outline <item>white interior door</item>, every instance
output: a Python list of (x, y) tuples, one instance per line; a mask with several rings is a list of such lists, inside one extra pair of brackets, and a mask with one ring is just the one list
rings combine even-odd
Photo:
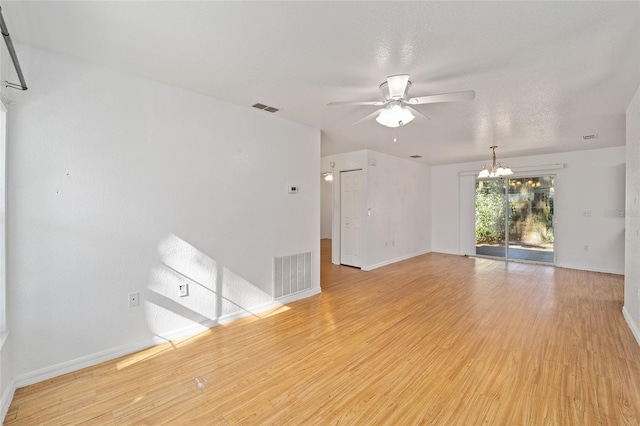
[(341, 264), (357, 267), (361, 267), (360, 249), (361, 209), (361, 180), (362, 170), (354, 170), (356, 171), (341, 172), (341, 244)]

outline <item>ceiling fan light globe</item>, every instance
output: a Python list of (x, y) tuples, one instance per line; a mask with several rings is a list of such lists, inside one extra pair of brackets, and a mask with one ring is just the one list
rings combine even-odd
[(385, 108), (380, 113), (376, 118), (376, 121), (380, 124), (386, 126), (388, 126), (390, 116), (389, 111), (389, 110)]
[(390, 113), (392, 117), (396, 118), (400, 118), (402, 115), (403, 108), (397, 103), (395, 103), (390, 109)]
[(403, 107), (398, 103), (394, 103), (394, 104), (386, 108), (384, 108), (376, 118), (377, 122), (387, 127), (394, 128), (404, 125), (411, 121), (415, 118), (413, 114), (407, 109)]
[(408, 108), (402, 108), (401, 117), (403, 124), (407, 124), (412, 121), (415, 117)]

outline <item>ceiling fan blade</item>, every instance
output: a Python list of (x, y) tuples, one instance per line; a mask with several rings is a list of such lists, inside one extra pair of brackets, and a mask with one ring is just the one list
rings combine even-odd
[(404, 106), (416, 115), (421, 116), (429, 120), (431, 120), (431, 118), (425, 114), (407, 105)]
[(425, 104), (447, 102), (461, 101), (472, 100), (475, 98), (475, 91), (471, 90), (469, 91), (465, 91), (442, 94), (432, 95), (425, 96), (412, 98), (407, 101), (411, 105)]
[(356, 125), (368, 120), (374, 117), (382, 111), (384, 109), (378, 109), (378, 110), (353, 123), (352, 125)]
[(363, 102), (357, 101), (341, 101), (337, 102), (331, 102), (326, 105), (330, 106), (349, 105), (363, 105), (376, 106), (380, 106), (384, 105), (385, 102), (377, 101), (361, 101)]
[(408, 81), (409, 81), (409, 74), (404, 74), (400, 75), (388, 76), (387, 81), (389, 91), (389, 95), (391, 99), (400, 99), (404, 96)]

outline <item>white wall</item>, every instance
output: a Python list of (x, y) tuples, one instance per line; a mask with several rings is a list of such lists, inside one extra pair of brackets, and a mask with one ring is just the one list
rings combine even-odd
[[(557, 266), (620, 274), (624, 274), (624, 217), (609, 216), (609, 211), (625, 211), (625, 147), (613, 148), (524, 157), (497, 158), (513, 168), (563, 163), (565, 168), (541, 174), (555, 174), (555, 246)], [(460, 172), (480, 170), (482, 163), (463, 163), (432, 167), (432, 179), (433, 229), (432, 251), (456, 254), (474, 254), (474, 213), (473, 194), (474, 176), (459, 176)], [(590, 210), (591, 216), (583, 216), (584, 210)], [(589, 251), (584, 251), (584, 245), (589, 245)]]
[(321, 168), (323, 172), (331, 171), (329, 164), (334, 161), (335, 169), (333, 185), (334, 195), (334, 218), (332, 252), (332, 262), (339, 265), (340, 237), (340, 171), (363, 169), (363, 188), (366, 188), (361, 207), (361, 214), (365, 219), (362, 224), (361, 246), (362, 270), (369, 270), (430, 251), (431, 230), (430, 189), (430, 167), (420, 163), (368, 150), (322, 157)]
[[(12, 94), (14, 102), (9, 116), (8, 173), (8, 276), (13, 374), (20, 386), (147, 345), (186, 332), (191, 332), (272, 304), (272, 257), (311, 251), (314, 268), (312, 294), (319, 292), (319, 177), (320, 131), (251, 108), (231, 105), (190, 92), (20, 45), (20, 60), (28, 76), (30, 91)], [(128, 293), (140, 292), (141, 307), (128, 308)], [(190, 297), (178, 298), (178, 285), (185, 282), (190, 284)], [(300, 186), (299, 194), (286, 193), (288, 184)]]
[(428, 252), (431, 247), (430, 171), (430, 167), (417, 162), (388, 155), (373, 151), (368, 151), (368, 163), (367, 210), (368, 229), (367, 266), (363, 269), (371, 269)]
[[(11, 401), (15, 392), (15, 383), (11, 366), (11, 342), (8, 338), (8, 331), (10, 327), (6, 313), (8, 302), (6, 298), (6, 258), (3, 266), (0, 278), (0, 301), (5, 329), (0, 337), (0, 421), (3, 421), (10, 406)], [(5, 43), (0, 43), (0, 81), (7, 81), (14, 82), (18, 81), (17, 76), (15, 72), (7, 49)], [(2, 228), (4, 235), (0, 240), (2, 246), (3, 255), (6, 255), (6, 204), (5, 200), (6, 186), (6, 140), (3, 140), (2, 149), (3, 175), (1, 179), (3, 193), (1, 199), (2, 219), (3, 223)], [(5, 92), (15, 91), (15, 89), (6, 88), (3, 83), (0, 87), (0, 97), (3, 107), (8, 104), (7, 97)], [(3, 133), (0, 137), (5, 139), (6, 133), (6, 128), (3, 128)], [(4, 118), (6, 120), (6, 114)]]
[(640, 209), (640, 87), (628, 107), (626, 114), (626, 208), (625, 269), (625, 288), (623, 313), (639, 344), (640, 344)]

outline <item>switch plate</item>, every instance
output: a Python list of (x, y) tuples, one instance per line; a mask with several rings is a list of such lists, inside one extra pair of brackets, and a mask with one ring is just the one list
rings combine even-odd
[(180, 297), (184, 297), (188, 296), (188, 284), (186, 283), (179, 285), (179, 293)]
[(288, 187), (288, 192), (292, 194), (298, 193), (299, 187), (295, 185), (291, 185), (289, 186)]
[(130, 307), (134, 307), (139, 306), (139, 293), (135, 292), (137, 293), (130, 293), (128, 296), (128, 306)]

